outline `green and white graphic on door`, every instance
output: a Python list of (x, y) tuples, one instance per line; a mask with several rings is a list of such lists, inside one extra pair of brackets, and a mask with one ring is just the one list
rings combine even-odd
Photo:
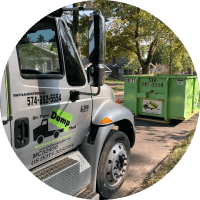
[(67, 113), (62, 110), (60, 110), (54, 107), (52, 111), (51, 116), (49, 120), (49, 122), (61, 129), (64, 129), (65, 132), (67, 132), (69, 128), (69, 126), (72, 120), (73, 116), (72, 114)]
[(161, 114), (162, 112), (162, 101), (148, 100), (143, 100), (143, 111), (144, 113), (157, 114)]

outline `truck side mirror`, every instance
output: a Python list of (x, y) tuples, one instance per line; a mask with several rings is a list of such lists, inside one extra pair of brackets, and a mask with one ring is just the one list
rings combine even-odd
[(103, 85), (103, 77), (105, 69), (103, 64), (98, 64), (100, 65), (90, 65), (92, 66), (88, 67), (87, 72), (88, 81), (91, 86), (98, 87)]
[(89, 83), (91, 86), (98, 87), (102, 85), (103, 85), (104, 64), (105, 58), (105, 22), (104, 17), (100, 14), (94, 14), (89, 20), (89, 60), (92, 65), (88, 68), (87, 72)]
[(104, 17), (100, 14), (94, 14), (89, 20), (89, 61), (94, 65), (103, 64), (105, 60), (105, 22)]

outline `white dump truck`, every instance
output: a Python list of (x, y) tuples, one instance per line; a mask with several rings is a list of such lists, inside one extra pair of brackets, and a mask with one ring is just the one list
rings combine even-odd
[[(132, 114), (127, 108), (115, 103), (114, 94), (111, 88), (103, 84), (103, 80), (105, 56), (105, 24), (104, 19), (99, 10), (92, 8), (81, 8), (64, 8), (56, 11), (43, 18), (29, 29), (20, 40), (13, 51), (7, 63), (1, 86), (1, 109), (2, 121), (9, 141), (16, 154), (24, 165), (39, 179), (53, 188), (66, 194), (88, 199), (98, 199), (99, 195), (103, 198), (108, 198), (119, 189), (123, 182), (128, 171), (130, 152), (130, 148), (135, 144), (135, 136), (134, 119)], [(87, 75), (84, 69), (71, 36), (70, 31), (63, 15), (63, 11), (72, 11), (74, 10), (93, 10), (94, 14), (89, 21), (89, 60), (91, 65), (87, 70)], [(114, 126), (119, 128), (114, 130)]]

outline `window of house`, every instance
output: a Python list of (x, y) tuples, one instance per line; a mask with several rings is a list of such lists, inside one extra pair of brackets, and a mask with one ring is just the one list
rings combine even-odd
[(51, 69), (51, 60), (47, 60), (47, 70), (50, 71)]
[(45, 17), (37, 23), (22, 37), (17, 46), (18, 51), (19, 61), (22, 76), (23, 75), (38, 74), (61, 74), (61, 70), (60, 65), (58, 51), (58, 46), (55, 20), (50, 18)]
[(124, 74), (124, 70), (121, 68), (119, 68), (119, 72), (120, 74)]

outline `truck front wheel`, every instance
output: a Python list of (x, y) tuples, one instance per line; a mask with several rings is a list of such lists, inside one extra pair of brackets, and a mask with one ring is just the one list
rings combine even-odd
[(125, 133), (115, 130), (111, 130), (108, 136), (105, 141), (101, 156), (98, 167), (97, 184), (98, 191), (101, 195), (102, 197), (106, 198), (110, 198), (112, 194), (116, 192), (121, 186), (124, 180), (128, 170), (130, 154), (130, 143), (128, 138)]

